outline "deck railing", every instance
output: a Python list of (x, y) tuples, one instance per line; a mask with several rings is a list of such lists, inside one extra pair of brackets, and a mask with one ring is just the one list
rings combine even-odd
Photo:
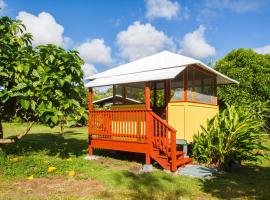
[(94, 135), (98, 137), (113, 137), (134, 138), (141, 138), (146, 139), (146, 116), (147, 110), (108, 110), (104, 111), (100, 110), (98, 111), (90, 111), (89, 116), (89, 134)]
[(96, 138), (121, 139), (124, 141), (128, 139), (132, 139), (135, 141), (144, 141), (148, 143), (153, 148), (159, 149), (161, 153), (167, 156), (172, 160), (172, 164), (176, 164), (176, 130), (152, 111), (150, 110), (100, 110), (96, 111), (89, 111), (89, 134)]

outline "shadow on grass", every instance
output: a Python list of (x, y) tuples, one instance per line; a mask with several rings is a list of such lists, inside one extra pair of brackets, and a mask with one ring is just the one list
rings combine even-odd
[(129, 161), (133, 161), (139, 163), (144, 164), (145, 160), (145, 154), (129, 152), (122, 151), (118, 151), (102, 149), (94, 149), (94, 154), (100, 156), (113, 158), (118, 160)]
[[(43, 152), (50, 156), (58, 156), (62, 158), (67, 158), (71, 156), (78, 156), (87, 155), (88, 151), (88, 140), (77, 137), (83, 134), (82, 133), (78, 133), (74, 131), (66, 131), (64, 138), (59, 134), (41, 133), (29, 134), (24, 137), (15, 144), (8, 144), (3, 146), (3, 150), (8, 154), (11, 154), (19, 156), (24, 155), (29, 155), (34, 153)], [(116, 151), (101, 149), (94, 149), (94, 154), (101, 156), (108, 157), (120, 160), (133, 161), (140, 163), (144, 163), (145, 159), (144, 154), (126, 152)]]
[[(137, 174), (127, 171), (123, 171), (122, 174), (115, 174), (114, 180), (115, 179), (119, 185), (124, 185), (122, 184), (128, 183), (128, 189), (133, 192), (129, 195), (130, 199), (144, 199), (148, 200), (161, 199), (178, 199), (182, 196), (184, 196), (188, 194), (188, 188), (182, 188), (177, 186), (178, 183), (174, 177), (166, 176), (167, 175), (162, 176), (158, 176), (155, 174), (151, 173)], [(169, 187), (172, 186), (174, 187)]]
[[(40, 133), (38, 134), (31, 134), (27, 135), (22, 139), (16, 143), (14, 144), (9, 144), (4, 146), (3, 148), (7, 154), (14, 154), (19, 156), (20, 155), (28, 154), (37, 153), (41, 151), (45, 151), (47, 155), (52, 156), (58, 156), (62, 158), (66, 158), (72, 155), (78, 156), (83, 155), (87, 153), (88, 144), (86, 140), (73, 138), (65, 138), (60, 135), (51, 134), (47, 133)], [(70, 133), (73, 134), (75, 133)]]
[(229, 199), (236, 198), (241, 199), (245, 198), (252, 199), (263, 199), (267, 200), (270, 199), (270, 167), (253, 166), (249, 166), (238, 172), (227, 173), (218, 176), (212, 179), (201, 180), (202, 184), (202, 189), (204, 192), (212, 194), (212, 196), (219, 198), (225, 199)]

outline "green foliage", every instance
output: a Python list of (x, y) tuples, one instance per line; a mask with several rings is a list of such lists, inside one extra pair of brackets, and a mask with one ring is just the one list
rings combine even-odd
[(233, 105), (242, 107), (248, 105), (253, 110), (258, 110), (265, 111), (261, 113), (264, 121), (266, 122), (264, 128), (269, 131), (270, 127), (269, 113), (270, 107), (270, 55), (264, 55), (258, 54), (251, 50), (245, 49), (238, 49), (234, 50), (221, 59), (215, 64), (215, 68), (219, 71), (240, 82), (239, 85), (237, 84), (222, 86), (218, 87), (218, 92), (219, 102), (222, 109), (225, 105), (225, 102)]
[(40, 46), (36, 48), (39, 64), (36, 73), (39, 78), (39, 82), (35, 82), (42, 92), (42, 99), (45, 100), (38, 104), (39, 116), (42, 122), (52, 127), (59, 124), (61, 125), (66, 124), (69, 126), (76, 124), (82, 118), (87, 118), (87, 113), (83, 105), (83, 99), (86, 99), (86, 92), (84, 88), (83, 77), (83, 73), (81, 67), (83, 63), (82, 59), (78, 56), (78, 52), (73, 50), (68, 52), (61, 48), (54, 45), (48, 45), (44, 46)]
[(262, 138), (264, 135), (260, 128), (262, 123), (258, 118), (254, 117), (254, 113), (244, 110), (237, 109), (233, 106), (229, 106), (227, 103), (227, 108), (210, 120), (208, 122), (206, 128), (202, 126), (202, 132), (199, 134), (194, 136), (194, 140), (193, 155), (195, 159), (202, 163), (207, 163), (218, 167), (224, 169), (229, 169), (233, 163), (240, 163), (243, 161), (256, 161), (261, 154), (260, 151), (270, 149), (261, 144)]
[[(10, 119), (14, 117), (19, 117), (29, 122), (36, 121), (41, 122), (52, 127), (60, 124), (62, 132), (65, 123), (70, 126), (83, 119), (86, 120), (87, 116), (86, 111), (83, 105), (86, 99), (86, 93), (83, 82), (83, 73), (81, 67), (83, 63), (82, 59), (78, 56), (78, 52), (73, 50), (67, 51), (54, 45), (47, 45), (39, 46), (33, 49), (31, 45), (32, 36), (26, 32), (24, 25), (20, 21), (11, 19), (3, 16), (0, 20), (0, 113), (0, 120)], [(0, 129), (0, 135), (2, 138), (2, 129)]]
[(6, 159), (6, 156), (2, 149), (0, 147), (0, 165), (3, 165)]
[[(32, 57), (32, 50), (31, 43), (32, 37), (29, 33), (24, 33), (25, 29), (24, 25), (18, 20), (13, 20), (7, 17), (2, 17), (0, 20), (0, 86), (3, 87), (0, 91), (0, 111), (1, 113), (0, 120), (8, 117), (13, 116), (16, 111), (17, 97), (22, 89), (28, 87), (27, 80), (31, 72), (31, 67), (29, 61)], [(22, 104), (26, 109), (27, 106), (27, 102), (23, 101)]]

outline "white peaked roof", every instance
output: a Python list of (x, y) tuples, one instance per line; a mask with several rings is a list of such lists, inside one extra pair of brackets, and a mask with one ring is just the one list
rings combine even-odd
[(160, 80), (173, 79), (180, 73), (189, 65), (196, 64), (202, 68), (213, 73), (217, 75), (217, 84), (225, 84), (238, 83), (238, 81), (232, 79), (220, 73), (198, 60), (167, 51), (162, 51), (162, 52), (128, 63), (94, 75), (85, 79), (90, 81), (86, 84), (86, 87), (91, 87), (106, 86), (116, 84), (133, 83), (138, 82)]

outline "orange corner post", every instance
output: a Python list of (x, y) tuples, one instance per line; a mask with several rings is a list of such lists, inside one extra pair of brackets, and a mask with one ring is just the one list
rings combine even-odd
[(151, 83), (147, 82), (145, 84), (145, 107), (147, 111), (146, 114), (146, 130), (147, 140), (149, 145), (148, 149), (146, 153), (146, 165), (150, 165), (151, 163), (151, 159), (150, 157), (152, 149), (151, 136), (152, 135), (151, 128), (151, 120), (150, 111), (151, 107), (150, 102), (150, 84)]
[(91, 144), (91, 131), (92, 123), (93, 119), (92, 121), (93, 113), (93, 89), (91, 88), (89, 88), (88, 97), (88, 108), (89, 112), (88, 123), (88, 130), (89, 138), (89, 142), (88, 146), (89, 148), (88, 152), (89, 156), (92, 156), (93, 154), (93, 150)]

